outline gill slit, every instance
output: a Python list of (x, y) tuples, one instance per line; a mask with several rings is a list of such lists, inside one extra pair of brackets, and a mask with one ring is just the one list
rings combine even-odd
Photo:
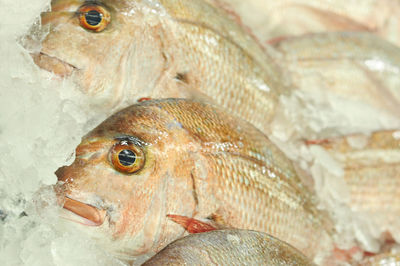
[[(162, 220), (167, 218), (165, 217), (161, 214), (166, 213), (167, 213), (168, 187), (168, 183), (170, 176), (168, 172), (168, 178), (166, 178), (161, 182), (163, 182), (160, 190), (158, 191), (165, 191), (164, 195), (163, 195), (162, 199), (160, 199), (162, 203), (159, 213), (158, 218), (158, 225), (162, 225)], [(164, 223), (164, 226), (158, 226), (157, 227), (158, 229), (154, 236), (154, 240), (152, 245), (151, 246), (151, 250), (155, 250), (155, 249), (159, 243), (160, 237), (163, 237), (162, 232), (166, 232), (166, 228), (168, 223)], [(149, 205), (152, 206), (153, 204), (153, 200), (154, 202), (155, 198), (153, 195), (152, 203)]]
[(197, 215), (198, 211), (199, 202), (195, 179), (193, 173), (193, 171), (191, 171), (190, 176), (191, 176), (192, 184), (192, 192), (194, 200), (195, 207), (193, 212), (192, 214), (192, 218)]
[(163, 66), (161, 71), (160, 74), (156, 80), (154, 84), (154, 88), (161, 88), (164, 80), (168, 80), (168, 78), (172, 76), (172, 74), (170, 70), (169, 72), (170, 66), (170, 61), (168, 56), (166, 52), (167, 50), (165, 47), (163, 36), (163, 31), (159, 25), (158, 28), (158, 39), (160, 42), (160, 48), (161, 54), (163, 61)]

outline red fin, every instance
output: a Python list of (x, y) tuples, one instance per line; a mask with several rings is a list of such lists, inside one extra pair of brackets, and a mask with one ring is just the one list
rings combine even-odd
[(280, 36), (278, 37), (277, 37), (270, 39), (266, 41), (266, 44), (270, 45), (274, 45), (278, 43), (287, 39), (289, 38), (286, 36)]
[(336, 247), (335, 247), (333, 251), (334, 258), (338, 261), (349, 262), (353, 259), (353, 257), (357, 255), (358, 254), (364, 256), (372, 256), (370, 255), (374, 253), (364, 252), (361, 248), (357, 247), (353, 247), (347, 250), (340, 249)]
[(152, 98), (147, 97), (143, 97), (137, 100), (138, 103), (139, 101), (139, 103), (144, 101), (148, 101), (152, 99)]
[(378, 254), (376, 253), (366, 251), (363, 252), (364, 257), (370, 257), (375, 256)]
[(305, 140), (305, 144), (308, 145), (320, 145), (327, 144), (331, 142), (331, 140), (327, 139), (317, 139), (315, 140)]
[(183, 226), (189, 233), (193, 234), (197, 233), (201, 233), (210, 231), (217, 230), (214, 226), (198, 220), (184, 216), (176, 215), (167, 215), (167, 217), (171, 219), (173, 221)]

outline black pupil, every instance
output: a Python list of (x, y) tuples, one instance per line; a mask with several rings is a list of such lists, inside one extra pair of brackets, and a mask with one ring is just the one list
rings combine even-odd
[(122, 150), (118, 155), (118, 158), (121, 164), (125, 166), (130, 166), (134, 164), (136, 160), (136, 155), (133, 151), (125, 149), (126, 150)]
[(101, 22), (102, 18), (102, 14), (95, 10), (88, 11), (90, 12), (85, 13), (85, 18), (87, 23), (92, 26), (96, 26)]

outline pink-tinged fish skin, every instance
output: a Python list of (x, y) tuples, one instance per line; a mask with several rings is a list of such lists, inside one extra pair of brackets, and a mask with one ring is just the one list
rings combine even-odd
[(361, 135), (355, 135), (344, 137), (333, 138), (319, 144), (322, 147), (335, 159), (343, 165), (344, 173), (344, 180), (350, 195), (349, 207), (355, 215), (365, 215), (374, 226), (377, 233), (383, 235), (387, 234), (396, 241), (400, 242), (400, 135), (399, 131), (395, 130), (375, 132), (369, 136)]
[[(279, 41), (273, 45), (282, 55), (281, 64), (299, 90), (305, 93), (323, 94), (327, 97), (335, 97), (340, 100), (352, 102), (354, 106), (361, 104), (374, 109), (379, 113), (393, 119), (400, 117), (400, 94), (398, 88), (400, 81), (398, 74), (400, 70), (400, 49), (396, 46), (376, 37), (371, 33), (340, 32), (339, 33), (332, 33), (310, 34), (298, 37), (287, 38)], [(393, 125), (389, 130), (397, 126)]]
[(262, 48), (232, 16), (209, 1), (189, 0), (163, 0), (153, 5), (151, 1), (138, 1), (132, 0), (122, 1), (104, 0), (101, 5), (110, 13), (110, 22), (102, 32), (94, 32), (81, 27), (78, 10), (87, 3), (83, 1), (56, 0), (52, 2), (52, 11), (42, 14), (42, 24), (50, 26), (50, 32), (42, 43), (41, 53), (33, 57), (39, 66), (60, 76), (71, 76), (82, 91), (92, 96), (94, 104), (110, 110), (110, 107), (117, 109), (132, 104), (141, 97), (162, 98), (173, 97), (198, 99), (216, 103), (238, 116), (250, 122), (265, 132), (278, 104), (278, 95), (288, 93), (288, 86), (283, 84), (279, 68), (266, 50)]
[(359, 263), (354, 265), (367, 266), (396, 266), (400, 265), (400, 253), (398, 252), (387, 252), (382, 254), (381, 254), (367, 258), (363, 260)]
[(145, 263), (144, 266), (157, 265), (300, 265), (309, 266), (314, 265), (311, 261), (297, 250), (284, 242), (264, 233), (260, 232), (245, 230), (219, 230), (205, 233), (187, 236), (170, 244), (165, 248)]
[[(301, 182), (288, 159), (270, 140), (252, 125), (213, 106), (184, 99), (166, 99), (145, 101), (122, 110), (106, 120), (86, 136), (76, 150), (76, 161), (70, 166), (61, 168), (57, 173), (66, 196), (89, 205), (93, 213), (93, 207), (106, 211), (107, 215), (102, 225), (94, 229), (98, 238), (107, 238), (115, 253), (125, 254), (134, 257), (156, 253), (169, 243), (184, 235), (184, 228), (170, 219), (169, 214), (190, 217), (216, 225), (222, 228), (239, 228), (265, 232), (294, 246), (310, 258), (316, 259), (327, 254), (331, 248), (331, 223), (328, 215), (317, 209), (315, 197)], [(131, 174), (124, 173), (121, 167), (115, 164), (115, 150), (126, 145), (138, 151), (143, 164), (139, 170)]]
[(399, 1), (386, 0), (358, 1), (334, 0), (336, 1), (322, 0), (275, 0), (271, 1), (263, 0), (251, 0), (247, 1), (235, 0), (220, 0), (230, 5), (232, 9), (239, 13), (243, 21), (252, 28), (259, 39), (265, 41), (283, 36), (298, 36), (311, 33), (336, 32), (346, 31), (357, 32), (363, 31), (372, 33), (395, 44), (400, 45), (400, 40), (398, 32), (400, 26), (400, 5)]

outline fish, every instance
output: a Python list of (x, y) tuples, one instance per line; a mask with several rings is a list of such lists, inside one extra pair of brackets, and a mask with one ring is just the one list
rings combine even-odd
[(173, 241), (184, 236), (187, 232), (182, 219), (188, 221), (187, 225), (204, 223), (216, 229), (237, 228), (264, 232), (290, 244), (313, 260), (322, 259), (332, 248), (333, 225), (329, 213), (319, 209), (314, 193), (305, 186), (296, 173), (290, 160), (259, 130), (249, 123), (213, 105), (187, 99), (162, 99), (143, 101), (133, 105), (111, 116), (85, 136), (77, 148), (75, 161), (69, 166), (65, 166), (57, 170), (59, 196), (64, 202), (63, 215), (81, 230), (92, 235), (104, 245), (104, 249), (122, 259), (141, 261), (155, 254)]
[(322, 148), (343, 166), (344, 174), (344, 181), (349, 192), (349, 200), (348, 205), (354, 214), (363, 217), (368, 217), (367, 221), (374, 230), (378, 236), (382, 235), (385, 242), (388, 238), (391, 241), (400, 242), (400, 145), (400, 130), (388, 130), (375, 132), (370, 135), (356, 134), (349, 136), (326, 139), (322, 142), (313, 144)]
[(355, 265), (372, 266), (396, 266), (400, 264), (400, 253), (398, 252), (387, 252), (382, 254), (364, 259), (363, 261)]
[(309, 266), (314, 265), (307, 257), (291, 246), (265, 233), (247, 230), (218, 230), (199, 234), (193, 234), (177, 240), (173, 242), (149, 260), (143, 264), (143, 266), (160, 265), (300, 265)]
[[(400, 48), (370, 33), (360, 32), (346, 32), (332, 33), (328, 32), (281, 39), (272, 45), (280, 54), (280, 62), (286, 73), (296, 85), (292, 94), (287, 98), (287, 103), (278, 112), (271, 127), (286, 125), (281, 131), (293, 139), (319, 139), (384, 130), (392, 130), (400, 128), (400, 94), (398, 89), (400, 65)], [(284, 122), (286, 116), (289, 121)]]
[[(396, 74), (400, 71), (400, 48), (369, 33), (361, 33), (341, 32), (334, 33), (310, 34), (306, 36), (287, 38), (275, 43), (274, 47), (283, 55), (281, 62), (289, 70), (298, 89), (303, 90), (322, 90), (340, 95), (344, 98), (349, 98), (355, 101), (363, 102), (377, 109), (381, 109), (394, 116), (398, 116), (400, 112), (400, 94), (396, 88), (400, 81)], [(315, 50), (319, 51), (315, 55)], [(321, 76), (318, 80), (317, 76)]]
[(70, 77), (82, 91), (93, 99), (93, 106), (115, 111), (134, 103), (141, 97), (164, 98), (173, 97), (195, 99), (216, 104), (252, 123), (261, 130), (265, 131), (278, 105), (279, 95), (289, 93), (289, 85), (282, 81), (281, 70), (270, 54), (273, 50), (263, 47), (233, 15), (217, 5), (213, 1), (185, 0), (140, 1), (130, 0), (118, 1), (112, 0), (92, 1), (52, 0), (51, 11), (43, 13), (41, 17), (42, 30), (50, 29), (48, 35), (44, 38), (40, 52), (32, 54), (34, 61), (40, 68), (54, 73), (56, 77)]
[(311, 172), (316, 183), (316, 192), (323, 203), (340, 218), (336, 222), (337, 228), (346, 228), (345, 238), (353, 238), (355, 244), (365, 252), (380, 253), (388, 239), (394, 238), (396, 242), (400, 241), (399, 221), (400, 210), (399, 199), (399, 150), (398, 131), (400, 127), (400, 94), (398, 88), (400, 81), (398, 74), (400, 70), (400, 48), (367, 32), (345, 32), (335, 33), (329, 32), (284, 38), (272, 44), (282, 54), (281, 61), (297, 86), (283, 111), (284, 115), (280, 116), (272, 123), (273, 131), (278, 128), (290, 141), (299, 143), (300, 149), (309, 149), (314, 158), (306, 172)]
[(263, 42), (268, 42), (280, 39), (282, 37), (287, 37), (300, 36), (312, 33), (343, 32), (369, 32), (398, 46), (400, 42), (398, 31), (400, 27), (400, 4), (398, 1), (384, 0), (374, 0), (361, 2), (340, 0), (331, 1), (327, 0), (279, 0), (275, 1), (257, 0), (250, 0), (245, 2), (238, 0), (222, 0), (227, 6), (238, 14), (246, 25), (253, 29), (255, 35)]

